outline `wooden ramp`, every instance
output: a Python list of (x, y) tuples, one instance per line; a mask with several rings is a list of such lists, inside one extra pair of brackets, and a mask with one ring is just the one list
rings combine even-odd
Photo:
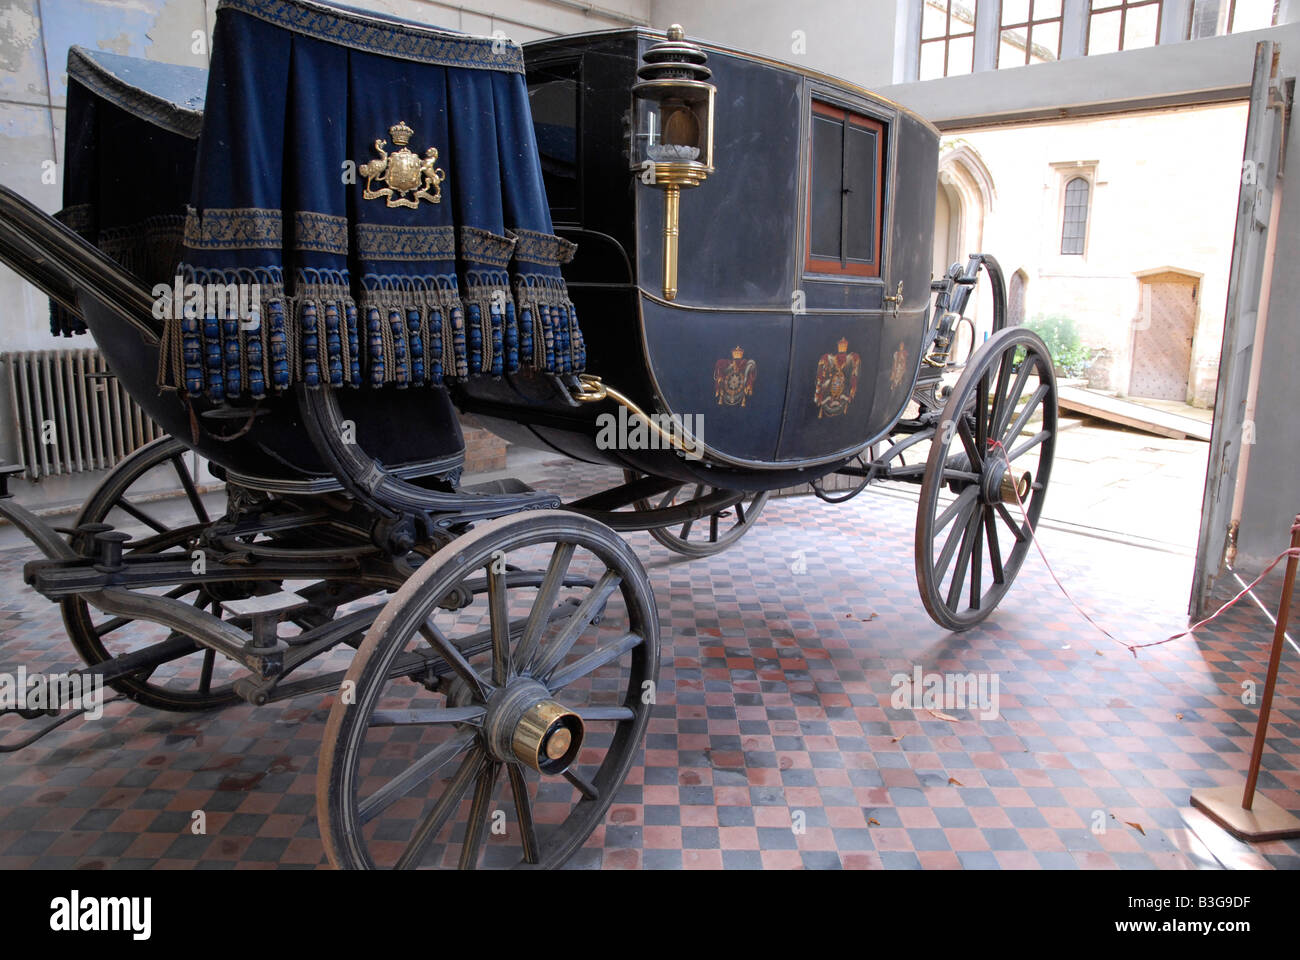
[(1195, 439), (1209, 442), (1211, 435), (1211, 424), (1189, 417), (1142, 405), (1138, 403), (1075, 387), (1062, 386), (1057, 389), (1060, 408), (1165, 437), (1176, 439)]

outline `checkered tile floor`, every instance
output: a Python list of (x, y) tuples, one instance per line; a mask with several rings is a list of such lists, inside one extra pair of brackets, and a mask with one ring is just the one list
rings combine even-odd
[[(914, 503), (904, 491), (873, 490), (840, 507), (801, 497), (770, 501), (755, 529), (730, 551), (711, 559), (682, 561), (641, 533), (629, 537), (651, 573), (661, 619), (663, 662), (658, 701), (643, 753), (602, 826), (569, 865), (573, 868), (1300, 868), (1300, 842), (1238, 843), (1188, 806), (1192, 788), (1243, 782), (1256, 711), (1242, 703), (1242, 682), (1262, 682), (1271, 627), (1255, 605), (1244, 602), (1202, 635), (1131, 654), (1081, 621), (1033, 554), (992, 619), (964, 635), (947, 634), (928, 619), (917, 595), (912, 563)], [(331, 699), (312, 696), (291, 702), (190, 715), (163, 713), (122, 701), (108, 705), (100, 721), (75, 720), (19, 753), (0, 755), (0, 868), (310, 868), (324, 865), (314, 812), (315, 761)], [(1076, 598), (1120, 638), (1132, 642), (1160, 639), (1183, 628), (1191, 559), (1048, 530), (1041, 539), (1057, 572)], [(76, 667), (56, 608), (24, 587), (20, 567), (34, 552), (0, 554), (0, 670), (58, 670)], [(1300, 672), (1294, 650), (1287, 649), (1259, 789), (1286, 808), (1300, 814)], [(982, 673), (998, 681), (998, 715), (985, 718), (978, 709), (893, 707), (891, 677), (923, 673)], [(573, 496), (613, 483), (610, 472), (557, 460), (540, 486)], [(12, 742), (33, 724), (0, 718), (0, 738)], [(206, 811), (207, 834), (189, 830), (194, 810)]]

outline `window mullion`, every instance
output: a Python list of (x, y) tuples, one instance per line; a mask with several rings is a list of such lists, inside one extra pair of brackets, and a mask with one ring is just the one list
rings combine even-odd
[(1084, 56), (1086, 52), (1087, 33), (1089, 9), (1089, 0), (1064, 0), (1062, 11), (1061, 32), (1061, 51), (1060, 56), (1062, 60)]
[(974, 47), (973, 62), (973, 72), (979, 72), (996, 69), (999, 44), (1002, 0), (977, 0), (975, 7), (975, 17), (973, 43)]

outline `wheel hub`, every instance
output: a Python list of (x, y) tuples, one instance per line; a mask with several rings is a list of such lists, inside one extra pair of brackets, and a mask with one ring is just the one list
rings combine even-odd
[(516, 678), (494, 693), (488, 704), (483, 729), (488, 748), (497, 759), (508, 762), (519, 762), (544, 774), (559, 774), (568, 768), (576, 758), (583, 742), (584, 726), (581, 717), (566, 706), (551, 698), (548, 689), (539, 682), (526, 678)]
[(1010, 504), (1023, 503), (1029, 495), (1032, 484), (1032, 474), (1026, 470), (1017, 477), (1013, 471), (1008, 472), (1008, 464), (1003, 457), (989, 455), (985, 461), (981, 478), (981, 500), (988, 505), (1000, 502)]

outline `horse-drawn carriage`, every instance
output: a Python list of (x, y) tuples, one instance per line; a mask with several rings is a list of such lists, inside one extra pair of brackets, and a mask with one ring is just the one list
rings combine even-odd
[[(330, 862), (343, 867), (563, 863), (596, 828), (637, 755), (655, 698), (660, 626), (646, 571), (618, 531), (645, 530), (687, 557), (720, 551), (751, 529), (770, 491), (807, 482), (826, 501), (846, 500), (875, 479), (918, 482), (917, 577), (926, 610), (950, 630), (978, 624), (1002, 597), (1027, 553), (1050, 473), (1056, 426), (1055, 385), (1048, 351), (1032, 332), (1006, 327), (1001, 275), (993, 258), (975, 255), (934, 282), (929, 273), (939, 133), (910, 112), (844, 82), (668, 33), (624, 29), (517, 46), (301, 0), (222, 0), (207, 85), (197, 72), (73, 49), (63, 222), (0, 190), (0, 257), (51, 296), (54, 332), (89, 331), (128, 392), (170, 435), (120, 463), (62, 533), (8, 497), (0, 508), (47, 556), (26, 566), (26, 582), (62, 607), (68, 633), (89, 671), (137, 702), (176, 711), (335, 693), (319, 764), (317, 813)], [(623, 483), (569, 504), (513, 480), (463, 487), (459, 408), (509, 439), (623, 469)], [(160, 470), (175, 470), (192, 516), (176, 521), (135, 495)], [(992, 282), (990, 337), (977, 348), (963, 316), (982, 271)], [(212, 512), (186, 465), (193, 449), (225, 483), (225, 510)], [(484, 841), (502, 779), (509, 781), (507, 843)], [(347, 671), (304, 669), (354, 648)], [(640, 423), (643, 442), (607, 426)]]

